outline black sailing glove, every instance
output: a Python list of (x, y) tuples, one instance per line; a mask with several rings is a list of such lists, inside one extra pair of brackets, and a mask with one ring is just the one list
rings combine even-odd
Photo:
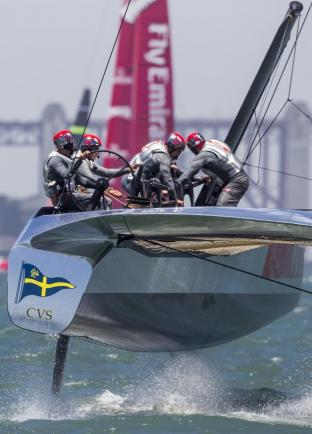
[(96, 187), (97, 189), (101, 189), (103, 191), (107, 189), (109, 185), (109, 181), (108, 179), (103, 177), (104, 178), (101, 178), (97, 179), (96, 183)]

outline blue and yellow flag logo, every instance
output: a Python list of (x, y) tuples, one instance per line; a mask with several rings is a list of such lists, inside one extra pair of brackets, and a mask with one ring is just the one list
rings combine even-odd
[(64, 289), (71, 289), (76, 287), (67, 280), (61, 277), (54, 277), (50, 278), (45, 275), (35, 266), (31, 264), (27, 263), (23, 263), (21, 271), (17, 294), (16, 299), (16, 303), (18, 303), (24, 298), (30, 295), (34, 295), (40, 297), (47, 297), (52, 295)]

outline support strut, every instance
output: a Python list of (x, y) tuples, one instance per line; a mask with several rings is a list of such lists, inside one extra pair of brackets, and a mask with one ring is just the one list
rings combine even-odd
[(69, 340), (69, 336), (60, 335), (57, 341), (56, 347), (54, 367), (52, 383), (52, 394), (59, 394), (62, 384), (64, 370), (66, 357), (68, 346)]

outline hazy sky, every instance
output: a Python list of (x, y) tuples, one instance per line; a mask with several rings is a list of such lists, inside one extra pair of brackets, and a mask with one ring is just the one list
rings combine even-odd
[[(74, 117), (83, 87), (90, 86), (94, 93), (97, 87), (118, 28), (120, 0), (0, 0), (1, 9), (0, 24), (1, 77), (0, 84), (0, 120), (37, 120), (43, 108), (48, 102), (60, 102), (64, 107), (69, 119)], [(174, 74), (174, 92), (176, 107), (176, 117), (181, 118), (199, 118), (232, 116), (237, 110), (288, 7), (288, 0), (168, 0), (171, 21)], [(304, 30), (298, 50), (293, 93), (297, 98), (307, 100), (312, 105), (312, 60), (312, 11)], [(106, 117), (109, 99), (113, 61), (94, 111), (93, 118), (100, 119)], [(306, 12), (311, 1), (303, 0)]]

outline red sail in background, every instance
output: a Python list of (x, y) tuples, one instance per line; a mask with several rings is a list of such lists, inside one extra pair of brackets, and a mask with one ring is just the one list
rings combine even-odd
[(144, 9), (142, 0), (141, 3), (141, 12), (137, 19), (135, 27), (133, 68), (132, 105), (133, 118), (131, 125), (131, 141), (138, 150), (141, 146), (154, 139), (164, 139), (173, 129), (173, 105), (170, 37), (167, 4), (167, 0), (146, 1)]
[[(170, 38), (168, 17), (167, 0), (132, 0), (125, 19), (118, 42), (118, 49), (114, 75), (112, 99), (109, 115), (106, 147), (121, 154), (128, 160), (139, 151), (143, 145), (154, 139), (164, 139), (173, 129), (173, 106)], [(127, 1), (123, 0), (122, 14), (123, 16)], [(105, 166), (112, 167), (111, 163), (106, 161)]]
[[(129, 159), (134, 152), (131, 148), (130, 141), (131, 107), (132, 79), (133, 57), (134, 23), (130, 20), (126, 19), (123, 25), (118, 41), (118, 46), (113, 81), (113, 86), (110, 109), (109, 108), (108, 118), (106, 144), (106, 148), (121, 154), (124, 158)], [(121, 13), (124, 14), (124, 7), (128, 1), (124, 0)], [(104, 165), (110, 165), (108, 161)], [(128, 13), (130, 13), (130, 7)]]

